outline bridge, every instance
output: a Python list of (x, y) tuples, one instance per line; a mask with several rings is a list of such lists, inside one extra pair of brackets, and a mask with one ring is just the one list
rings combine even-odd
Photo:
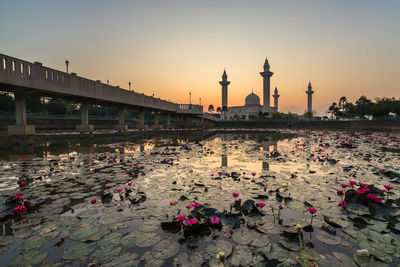
[(206, 120), (217, 121), (216, 117), (203, 112), (203, 106), (199, 105), (179, 104), (157, 98), (133, 91), (103, 83), (99, 80), (94, 81), (77, 75), (76, 73), (68, 73), (43, 66), (40, 62), (29, 62), (6, 55), (0, 54), (0, 90), (6, 91), (14, 93), (16, 125), (8, 125), (8, 134), (12, 136), (33, 136), (35, 133), (35, 125), (27, 125), (26, 108), (26, 95), (32, 96), (53, 97), (76, 101), (80, 104), (81, 118), (81, 124), (77, 126), (77, 130), (82, 133), (87, 132), (93, 132), (93, 125), (89, 125), (88, 110), (88, 104), (107, 105), (117, 105), (119, 110), (118, 124), (115, 126), (118, 131), (127, 131), (127, 126), (124, 122), (124, 110), (129, 107), (140, 110), (139, 123), (140, 128), (145, 127), (144, 116), (144, 110), (149, 110), (154, 112), (154, 128), (159, 128), (159, 113), (167, 114), (167, 125), (171, 124), (171, 115), (183, 115), (189, 117), (198, 117)]

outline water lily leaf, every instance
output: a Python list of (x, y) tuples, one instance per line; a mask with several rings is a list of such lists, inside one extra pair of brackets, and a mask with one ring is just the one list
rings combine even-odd
[(232, 243), (231, 243), (226, 240), (222, 239), (217, 239), (219, 240), (215, 241), (215, 245), (217, 246), (218, 250), (218, 252), (223, 251), (225, 255), (225, 257), (227, 257), (232, 254), (233, 247)]
[(115, 258), (110, 262), (106, 264), (105, 265), (105, 266), (110, 267), (118, 266), (119, 267), (134, 267), (139, 266), (140, 262), (139, 257), (139, 255), (135, 253), (125, 253)]
[(159, 259), (164, 260), (172, 257), (176, 255), (178, 252), (180, 248), (179, 244), (175, 241), (169, 240), (162, 240), (152, 248), (152, 254), (155, 259)]
[(141, 260), (142, 262), (145, 261), (145, 266), (152, 267), (160, 267), (164, 264), (164, 260), (156, 259), (153, 256), (151, 252), (151, 250), (147, 250), (144, 254), (141, 255)]
[(158, 243), (161, 239), (161, 237), (156, 233), (152, 232), (146, 233), (139, 231), (138, 230), (134, 238), (134, 242), (137, 247), (149, 247), (154, 245)]
[(103, 228), (90, 226), (86, 226), (76, 229), (73, 233), (72, 231), (71, 235), (68, 237), (73, 240), (78, 240), (83, 242), (88, 241), (96, 241), (100, 239), (106, 234), (107, 234), (107, 230)]
[(47, 252), (43, 252), (38, 250), (33, 250), (31, 251), (23, 254), (19, 256), (13, 260), (7, 265), (12, 266), (30, 266), (35, 265), (40, 263), (46, 259), (48, 254)]
[(252, 260), (252, 253), (249, 247), (247, 246), (241, 245), (239, 245), (235, 247), (232, 255), (230, 259), (230, 264), (233, 266), (245, 266), (250, 264)]
[(81, 212), (77, 215), (77, 218), (82, 219), (95, 216), (99, 213), (99, 211), (95, 209), (88, 209), (90, 210), (86, 210)]
[(108, 247), (104, 247), (96, 250), (91, 256), (91, 261), (93, 262), (100, 263), (104, 263), (109, 262), (119, 255), (122, 249), (121, 247), (114, 247), (110, 246)]
[(337, 245), (341, 244), (342, 240), (342, 239), (340, 236), (331, 234), (325, 231), (321, 230), (322, 231), (318, 231), (315, 235), (319, 241), (320, 241), (326, 244), (331, 245)]
[(350, 203), (346, 206), (346, 210), (350, 212), (361, 216), (364, 215), (370, 215), (370, 213), (368, 207), (365, 206), (360, 204), (354, 203)]
[(135, 246), (135, 239), (137, 232), (135, 231), (132, 232), (122, 237), (120, 241), (122, 245), (126, 247), (131, 248)]
[(116, 212), (111, 212), (113, 213), (107, 213), (103, 215), (99, 218), (99, 223), (102, 224), (112, 224), (116, 222), (120, 219), (120, 215)]
[(37, 249), (41, 247), (42, 247), (42, 245), (50, 241), (52, 238), (48, 236), (40, 237), (40, 236), (38, 237), (33, 237), (25, 241), (25, 243), (21, 246), (17, 248), (17, 251), (21, 252), (24, 251), (28, 251), (33, 249)]
[(110, 233), (110, 234), (102, 238), (98, 243), (99, 246), (104, 248), (106, 247), (115, 246), (119, 244), (120, 244), (121, 236), (122, 238), (122, 233), (116, 232), (112, 233)]
[(65, 250), (65, 251), (62, 257), (63, 259), (67, 260), (71, 260), (80, 258), (89, 254), (96, 248), (95, 243), (78, 243)]
[(232, 238), (235, 242), (239, 244), (246, 245), (252, 242), (252, 240), (253, 240), (251, 235), (248, 231), (241, 229), (234, 231), (233, 235), (232, 233)]
[(320, 255), (319, 254), (315, 249), (310, 248), (306, 248), (302, 250), (302, 255), (306, 258), (312, 261), (318, 261), (320, 259)]
[(280, 262), (284, 262), (289, 256), (289, 252), (287, 250), (276, 244), (272, 244), (272, 247), (270, 252), (265, 255), (271, 260), (276, 260)]
[(143, 231), (144, 232), (152, 232), (157, 230), (160, 226), (160, 221), (156, 220), (150, 220), (143, 223), (139, 226), (139, 230)]
[(181, 253), (179, 253), (174, 259), (174, 263), (173, 261), (174, 266), (185, 267), (191, 267), (198, 266), (202, 266), (205, 261), (204, 258), (200, 252), (196, 252), (194, 253), (189, 257), (187, 253), (183, 252)]

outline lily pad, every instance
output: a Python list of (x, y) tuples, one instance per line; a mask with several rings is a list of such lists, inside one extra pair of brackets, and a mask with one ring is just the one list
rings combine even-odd
[(165, 260), (174, 256), (177, 254), (180, 248), (179, 244), (175, 241), (169, 240), (162, 240), (152, 248), (152, 254), (155, 259)]
[(96, 247), (94, 243), (78, 243), (65, 250), (65, 251), (62, 257), (63, 259), (67, 260), (71, 260), (80, 258), (89, 254), (93, 251), (94, 251), (95, 247)]

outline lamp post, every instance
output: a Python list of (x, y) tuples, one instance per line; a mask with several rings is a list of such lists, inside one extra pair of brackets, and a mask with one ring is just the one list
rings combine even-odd
[(129, 84), (129, 92), (131, 89), (131, 82), (127, 83)]
[(199, 98), (200, 106), (201, 104), (201, 98)]
[(69, 73), (68, 70), (69, 61), (67, 60), (65, 61), (66, 67), (66, 72)]
[(189, 109), (191, 109), (191, 92), (189, 92)]

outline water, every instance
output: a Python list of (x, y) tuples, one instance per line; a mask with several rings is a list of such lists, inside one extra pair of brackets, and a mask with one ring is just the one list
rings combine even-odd
[[(365, 261), (396, 266), (400, 252), (398, 229), (399, 202), (388, 202), (378, 207), (383, 214), (391, 214), (391, 222), (369, 211), (367, 207), (350, 204), (346, 210), (337, 205), (343, 198), (335, 193), (342, 183), (354, 180), (383, 189), (383, 185), (394, 185), (390, 199), (397, 201), (400, 196), (397, 175), (399, 171), (399, 156), (395, 151), (399, 148), (400, 140), (397, 135), (314, 131), (238, 132), (161, 136), (114, 138), (96, 138), (89, 144), (74, 140), (68, 143), (57, 141), (37, 145), (31, 158), (24, 156), (12, 161), (9, 150), (4, 149), (0, 166), (1, 173), (0, 190), (0, 217), (3, 225), (0, 230), (0, 265), (12, 263), (25, 265), (24, 256), (33, 256), (41, 266), (44, 262), (75, 265), (95, 262), (105, 266), (113, 265), (168, 266), (190, 261), (194, 267), (206, 263), (212, 265), (222, 262), (215, 255), (224, 250), (226, 265), (275, 265), (280, 262), (291, 265), (298, 261), (318, 262), (322, 267), (331, 264), (353, 265)], [(178, 214), (192, 215), (199, 220), (197, 226), (186, 226), (175, 234), (161, 229), (161, 223), (171, 223)], [(244, 207), (247, 199), (265, 203), (263, 208), (254, 207), (248, 215), (235, 215), (233, 192), (238, 193)], [(30, 211), (21, 215), (13, 215), (15, 201), (11, 198), (21, 191), (31, 205)], [(308, 247), (300, 253), (297, 224), (303, 227), (310, 223), (311, 216), (306, 210), (311, 205), (318, 209), (313, 220), (313, 232), (302, 231), (302, 245)], [(333, 236), (321, 230), (324, 217), (344, 227), (337, 229), (337, 235)], [(356, 258), (353, 252), (360, 247), (368, 248), (375, 258)], [(222, 222), (222, 229), (210, 228), (206, 218), (212, 215), (218, 216)], [(194, 202), (202, 203), (200, 207), (187, 209)], [(17, 186), (20, 181), (27, 181), (28, 185), (24, 187)], [(342, 142), (351, 143), (354, 148), (343, 147)], [(283, 206), (278, 219), (279, 204)], [(386, 194), (380, 196), (386, 202)], [(95, 198), (98, 203), (90, 204)]]

